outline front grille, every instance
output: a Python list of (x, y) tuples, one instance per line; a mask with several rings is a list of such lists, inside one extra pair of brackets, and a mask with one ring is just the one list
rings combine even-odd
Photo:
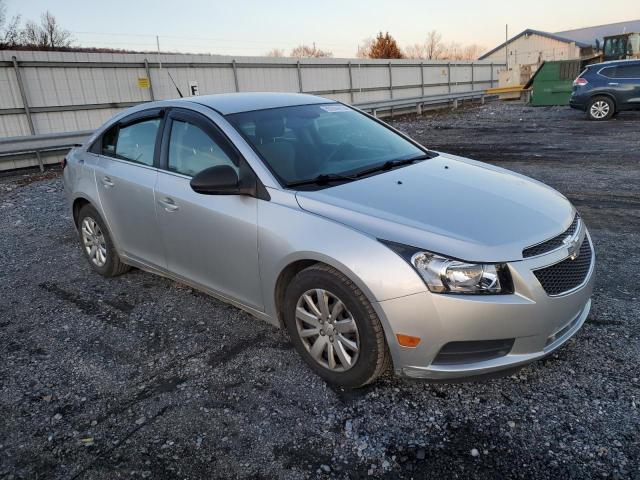
[(567, 292), (579, 286), (585, 281), (591, 265), (592, 259), (591, 243), (586, 236), (580, 248), (578, 256), (574, 259), (569, 258), (548, 267), (533, 271), (534, 274), (548, 295), (554, 296)]
[(523, 258), (529, 258), (549, 252), (563, 245), (563, 241), (566, 237), (574, 234), (578, 226), (579, 215), (576, 215), (573, 221), (566, 231), (548, 240), (534, 246), (528, 247), (523, 250)]
[(431, 364), (438, 365), (453, 365), (479, 362), (498, 358), (507, 355), (510, 351), (514, 343), (515, 339), (503, 339), (499, 340), (465, 341), (450, 342), (443, 346), (434, 360)]

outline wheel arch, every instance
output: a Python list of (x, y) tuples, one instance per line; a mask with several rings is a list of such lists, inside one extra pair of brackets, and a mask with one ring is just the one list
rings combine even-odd
[(605, 97), (609, 99), (613, 102), (614, 107), (614, 111), (618, 111), (618, 104), (614, 95), (609, 92), (604, 91), (606, 92), (594, 92), (589, 96), (587, 104), (587, 111), (589, 107), (589, 105), (595, 98), (600, 97)]
[(95, 207), (91, 201), (85, 197), (79, 196), (73, 200), (72, 207), (72, 214), (74, 223), (77, 229), (78, 227), (78, 218), (80, 210), (86, 205), (91, 205)]

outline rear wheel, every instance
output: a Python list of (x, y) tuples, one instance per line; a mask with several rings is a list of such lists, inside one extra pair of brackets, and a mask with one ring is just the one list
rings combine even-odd
[(97, 272), (106, 277), (113, 277), (127, 272), (131, 267), (122, 262), (116, 251), (112, 240), (104, 222), (94, 207), (88, 204), (79, 211), (77, 222), (82, 250), (90, 265)]
[(588, 103), (587, 113), (590, 120), (600, 121), (601, 120), (606, 120), (612, 117), (615, 113), (615, 105), (613, 101), (609, 97), (601, 96), (597, 96), (590, 100), (589, 105)]
[(293, 279), (286, 292), (284, 318), (285, 324), (293, 344), (308, 365), (327, 382), (347, 388), (357, 388), (372, 382), (389, 367), (390, 359), (381, 324), (371, 305), (359, 288), (345, 276), (329, 266), (317, 264), (302, 271)]

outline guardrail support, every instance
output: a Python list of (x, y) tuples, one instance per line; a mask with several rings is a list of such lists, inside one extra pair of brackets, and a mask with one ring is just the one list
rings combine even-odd
[(239, 85), (238, 76), (237, 67), (235, 59), (233, 59), (232, 62), (232, 66), (234, 79), (235, 91), (237, 92), (241, 91), (239, 89)]
[[(23, 104), (24, 111), (27, 118), (27, 121), (30, 129), (31, 135), (35, 135), (36, 133), (35, 127), (33, 121), (29, 107), (28, 99), (21, 75), (18, 61), (16, 56), (12, 56), (12, 60), (17, 81)], [(41, 172), (44, 172), (44, 167), (42, 159), (39, 150), (35, 151), (39, 167)]]
[(490, 86), (492, 89), (494, 82), (494, 67), (492, 62), (490, 65), (491, 72), (490, 73)]
[(451, 66), (449, 62), (447, 65), (447, 71), (448, 89), (448, 93), (451, 93)]
[(147, 77), (149, 81), (149, 88), (151, 102), (152, 101), (156, 100), (155, 99), (153, 88), (153, 86), (150, 74), (149, 64), (147, 59), (145, 57), (144, 62)]
[(424, 62), (421, 62), (420, 64), (421, 76), (421, 93), (424, 98), (425, 95), (425, 90), (424, 71)]
[(392, 67), (392, 63), (390, 62), (388, 63), (389, 79), (389, 84), (390, 98), (392, 99), (394, 98), (393, 85)]

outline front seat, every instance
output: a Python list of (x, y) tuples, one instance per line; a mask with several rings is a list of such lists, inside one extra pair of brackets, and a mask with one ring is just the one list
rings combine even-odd
[(257, 148), (280, 178), (286, 181), (293, 181), (297, 179), (295, 168), (295, 152), (293, 146), (288, 142), (282, 140), (281, 138), (284, 134), (284, 118), (277, 116), (271, 116), (257, 120), (255, 132), (257, 143)]

